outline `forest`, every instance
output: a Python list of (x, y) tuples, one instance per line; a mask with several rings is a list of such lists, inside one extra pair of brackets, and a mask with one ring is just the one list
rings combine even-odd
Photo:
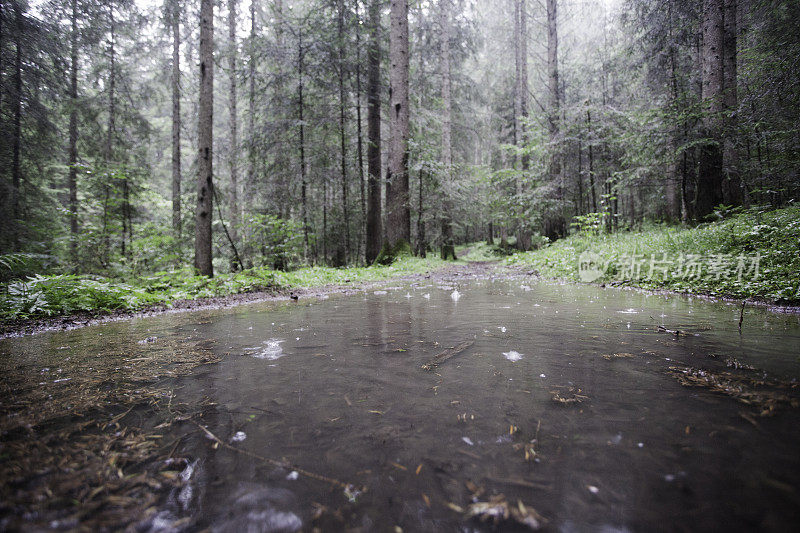
[(626, 1), (381, 1), (341, 0), (272, 2), (25, 0), (2, 3), (0, 40), (2, 209), (0, 247), (5, 279), (45, 273), (90, 274), (125, 280), (185, 268), (207, 276), (261, 266), (283, 271), (305, 265), (367, 265), (403, 250), (447, 256), (453, 245), (484, 240), (510, 250), (530, 250), (582, 230), (633, 231), (655, 223), (692, 225), (717, 220), (752, 206), (781, 207), (793, 204), (800, 189), (800, 111), (798, 3), (786, 0)]
[(0, 0), (0, 531), (273, 532), (503, 532), (800, 531), (800, 67), (800, 0)]

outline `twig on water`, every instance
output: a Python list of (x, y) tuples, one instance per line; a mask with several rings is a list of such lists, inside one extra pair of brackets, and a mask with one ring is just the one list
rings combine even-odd
[(452, 348), (446, 350), (438, 354), (428, 362), (421, 366), (422, 369), (428, 371), (432, 370), (445, 361), (462, 352), (474, 344), (473, 340), (466, 341)]
[[(313, 479), (347, 490), (353, 490), (357, 485), (345, 483), (339, 480), (309, 471), (298, 467), (290, 463), (265, 457), (252, 452), (235, 447), (223, 441), (204, 426), (189, 418), (188, 421), (194, 424), (206, 434), (211, 440), (215, 441), (218, 445), (241, 454), (248, 456), (271, 465), (295, 471), (300, 475), (308, 478)], [(359, 490), (366, 493), (367, 486), (362, 486)]]

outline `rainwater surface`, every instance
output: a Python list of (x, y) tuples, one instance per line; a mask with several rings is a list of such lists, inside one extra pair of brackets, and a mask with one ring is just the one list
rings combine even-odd
[(800, 368), (800, 317), (747, 308), (739, 332), (739, 305), (591, 286), (549, 284), (527, 279), (483, 279), (458, 282), (401, 284), (344, 295), (248, 305), (232, 309), (153, 317), (4, 341), (1, 348), (24, 364), (57, 367), (61, 347), (69, 345), (75, 362), (91, 358), (88, 352), (124, 353), (127, 345), (149, 353), (180, 353), (184, 346), (201, 344), (221, 360), (167, 381), (176, 403), (208, 405), (197, 420), (208, 432), (187, 421), (168, 430), (181, 439), (175, 453), (190, 458), (183, 487), (163, 498), (158, 516), (140, 527), (153, 530), (183, 527), (221, 531), (336, 531), (352, 528), (376, 531), (455, 531), (526, 530), (512, 518), (484, 521), (466, 516), (474, 502), (495, 502), (485, 507), (502, 513), (504, 505), (536, 509), (547, 531), (796, 531), (800, 521), (800, 409), (779, 401), (770, 416), (759, 416), (765, 408), (705, 387), (685, 386), (678, 379), (682, 372), (773, 383), (794, 400)]

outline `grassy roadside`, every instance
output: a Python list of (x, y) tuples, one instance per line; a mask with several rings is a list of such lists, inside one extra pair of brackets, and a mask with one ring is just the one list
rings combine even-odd
[[(615, 282), (647, 288), (747, 298), (753, 297), (793, 304), (800, 304), (800, 208), (794, 207), (771, 211), (753, 209), (723, 221), (694, 228), (652, 227), (643, 231), (600, 234), (580, 233), (533, 251), (508, 255), (485, 243), (473, 243), (457, 247), (461, 261), (503, 260), (508, 265), (537, 270), (543, 277), (579, 281), (578, 261), (583, 251), (595, 252), (600, 259), (603, 273), (595, 282)], [(188, 269), (159, 273), (134, 280), (117, 280), (98, 277), (69, 275), (37, 276), (0, 285), (0, 323), (67, 315), (84, 312), (102, 314), (118, 311), (136, 311), (155, 305), (169, 305), (178, 300), (195, 300), (262, 291), (280, 292), (295, 289), (378, 281), (436, 270), (449, 264), (431, 254), (431, 258), (401, 257), (393, 265), (345, 268), (309, 267), (287, 272), (258, 268), (236, 273), (222, 273), (211, 279), (195, 275)], [(653, 260), (669, 259), (669, 268), (650, 268)], [(753, 261), (758, 257), (758, 275), (754, 276)], [(696, 269), (689, 272), (688, 261), (694, 261)], [(743, 266), (742, 276), (737, 275), (737, 266)], [(631, 269), (632, 260), (639, 266)]]
[(377, 281), (435, 270), (449, 264), (436, 258), (401, 257), (393, 265), (345, 268), (309, 267), (287, 272), (277, 271), (267, 268), (255, 268), (236, 273), (221, 273), (210, 279), (202, 276), (196, 276), (188, 269), (160, 273), (134, 280), (123, 281), (90, 276), (65, 275), (37, 276), (21, 281), (14, 281), (0, 287), (0, 322), (5, 322), (68, 315), (83, 312), (103, 314), (119, 310), (134, 311), (155, 305), (168, 305), (178, 300), (190, 300), (219, 297), (258, 291), (287, 291), (292, 289)]
[[(597, 235), (580, 233), (537, 250), (507, 257), (506, 263), (537, 270), (543, 277), (580, 281), (578, 265), (581, 254), (588, 251), (600, 258), (599, 269), (604, 273), (595, 282), (600, 283), (614, 282), (647, 288), (742, 298), (758, 298), (791, 304), (800, 304), (800, 208), (793, 207), (772, 211), (754, 208), (725, 220), (693, 228), (653, 227), (640, 232), (627, 232)], [(754, 268), (757, 263), (758, 275)]]

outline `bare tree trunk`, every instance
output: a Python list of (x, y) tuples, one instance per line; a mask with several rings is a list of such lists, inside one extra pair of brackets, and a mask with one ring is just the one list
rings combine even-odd
[(367, 112), (368, 130), (368, 144), (367, 148), (368, 170), (368, 203), (366, 237), (366, 262), (371, 264), (380, 253), (382, 232), (381, 221), (381, 133), (380, 70), (381, 56), (380, 39), (381, 32), (380, 9), (380, 0), (372, 0), (369, 7), (370, 41), (368, 52), (368, 108)]
[(213, 79), (214, 60), (213, 53), (214, 46), (213, 39), (213, 0), (201, 0), (200, 10), (200, 84), (198, 130), (198, 143), (199, 147), (198, 164), (197, 203), (195, 233), (195, 267), (201, 275), (213, 277), (212, 252), (213, 166)]
[[(113, 2), (109, 7), (110, 34), (109, 47), (109, 71), (108, 94), (108, 123), (105, 155), (107, 164), (116, 166), (115, 142), (116, 134), (116, 23)], [(130, 224), (130, 204), (128, 175), (117, 180), (122, 191), (122, 200), (120, 216), (122, 224), (122, 230), (120, 246), (122, 256), (127, 256), (126, 239), (131, 231)]]
[(301, 194), (302, 210), (304, 245), (304, 257), (306, 262), (308, 262), (309, 243), (309, 231), (307, 205), (307, 179), (306, 174), (304, 116), (303, 77), (303, 70), (304, 54), (302, 36), (302, 29), (298, 37), (298, 113), (299, 135), (299, 148), (301, 179)]
[[(440, 29), (441, 33), (440, 42), (440, 73), (442, 82), (441, 91), (443, 105), (442, 116), (441, 158), (443, 172), (441, 185), (443, 200), (442, 206), (443, 210), (441, 221), (442, 241), (441, 258), (446, 259), (451, 257), (455, 260), (452, 214), (452, 200), (450, 196), (452, 173), (452, 155), (451, 132), (452, 110), (451, 93), (450, 50), (450, 0), (440, 0)], [(424, 249), (424, 243), (420, 242), (419, 249)], [(423, 183), (420, 179), (420, 188)]]
[[(248, 160), (247, 175), (244, 187), (245, 212), (250, 212), (255, 191), (255, 77), (255, 58), (256, 20), (255, 1), (250, 1), (250, 27), (249, 48), (248, 71), (249, 94), (248, 97)], [(250, 260), (245, 259), (246, 262)]]
[(723, 102), (725, 115), (723, 149), (723, 170), (725, 178), (724, 196), (727, 204), (736, 205), (742, 205), (744, 198), (740, 172), (738, 166), (738, 153), (736, 145), (736, 110), (738, 106), (737, 75), (737, 0), (724, 0), (723, 29)]
[(584, 214), (584, 197), (583, 164), (583, 149), (581, 137), (578, 135), (577, 142), (577, 158), (578, 166), (576, 175), (578, 188), (578, 199), (576, 203), (576, 213), (581, 216)]
[(106, 143), (105, 155), (107, 163), (111, 164), (114, 159), (113, 151), (114, 147), (115, 126), (116, 120), (116, 97), (115, 93), (116, 83), (116, 66), (115, 33), (115, 21), (113, 8), (113, 4), (109, 4), (110, 31), (109, 52), (109, 70), (108, 93), (108, 121)]
[(77, 266), (78, 212), (77, 187), (77, 173), (78, 155), (77, 151), (78, 131), (78, 102), (77, 98), (78, 84), (78, 34), (77, 21), (78, 15), (77, 0), (71, 0), (70, 69), (70, 102), (68, 164), (69, 166), (67, 182), (68, 194), (68, 208), (70, 223), (70, 256), (73, 266)]
[[(551, 155), (549, 166), (550, 180), (554, 187), (553, 197), (557, 205), (560, 206), (562, 198), (561, 173), (561, 163), (557, 144), (560, 134), (559, 120), (560, 114), (560, 92), (558, 62), (558, 16), (557, 12), (558, 0), (546, 0), (548, 37), (547, 46), (548, 70), (548, 126)], [(545, 215), (543, 233), (553, 241), (565, 234), (565, 223), (559, 207), (556, 210)]]
[(181, 137), (180, 133), (181, 123), (180, 58), (180, 11), (179, 0), (172, 0), (170, 7), (170, 21), (172, 37), (172, 76), (171, 80), (172, 90), (172, 224), (175, 236), (179, 244), (182, 231), (181, 202)]
[(593, 147), (592, 128), (591, 113), (589, 109), (587, 109), (587, 123), (589, 139), (588, 142), (588, 164), (589, 184), (591, 192), (592, 210), (593, 213), (597, 213), (597, 203), (595, 182), (594, 175), (594, 164)]
[(390, 115), (391, 135), (387, 181), (387, 224), (386, 233), (388, 246), (394, 250), (399, 243), (410, 243), (410, 221), (408, 155), (409, 121), (409, 59), (408, 0), (391, 0), (390, 19)]
[(362, 71), (361, 56), (361, 24), (359, 4), (357, 0), (356, 5), (356, 14), (358, 19), (358, 23), (356, 29), (356, 94), (357, 148), (358, 169), (360, 192), (361, 221), (359, 234), (357, 258), (360, 263), (361, 259), (361, 246), (364, 240), (366, 234), (365, 230), (366, 222), (366, 195), (364, 175), (363, 145), (362, 124), (361, 94), (362, 90), (361, 85), (361, 75)]
[[(0, 0), (0, 88), (4, 87), (4, 71), (3, 54), (4, 36), (3, 29), (4, 7), (4, 3)], [(2, 106), (3, 92), (4, 91), (0, 90), (0, 106)]]
[[(275, 26), (275, 36), (278, 54), (277, 61), (277, 74), (275, 86), (274, 101), (278, 104), (274, 106), (273, 113), (280, 124), (291, 114), (284, 110), (282, 103), (289, 99), (285, 97), (284, 76), (286, 61), (285, 41), (284, 37), (285, 31), (285, 24), (283, 0), (274, 0)], [(280, 149), (276, 155), (275, 166), (276, 170), (275, 175), (276, 180), (275, 185), (278, 208), (278, 216), (283, 219), (288, 219), (291, 214), (291, 188), (289, 182), (290, 178), (286, 170), (291, 167), (288, 156)], [(302, 41), (302, 27), (297, 34)], [(303, 49), (302, 54), (306, 54)]]
[[(228, 155), (230, 178), (230, 236), (235, 246), (238, 241), (238, 227), (242, 221), (238, 201), (238, 127), (237, 74), (236, 70), (237, 64), (238, 48), (236, 30), (236, 20), (237, 0), (228, 0), (229, 55), (230, 80), (229, 101), (230, 116), (229, 120), (230, 130), (230, 151)], [(234, 267), (242, 268), (242, 265), (234, 265)]]
[[(665, 191), (666, 199), (666, 208), (667, 220), (672, 221), (676, 220), (678, 211), (677, 196), (677, 192), (676, 187), (678, 180), (680, 161), (677, 156), (673, 156), (674, 158), (670, 166), (670, 170), (667, 175)], [(673, 102), (677, 103), (679, 94), (677, 80), (677, 73), (674, 47), (670, 44), (670, 79), (672, 90), (672, 96)], [(677, 131), (672, 134), (672, 148), (674, 153), (677, 153), (679, 143)], [(671, 3), (670, 5), (670, 40), (672, 33)]]
[(424, 171), (420, 168), (419, 175), (418, 200), (418, 211), (417, 228), (418, 242), (417, 255), (424, 258), (427, 254), (427, 248), (425, 232), (425, 223), (423, 217), (424, 212), (423, 201), (423, 195), (424, 183), (423, 179), (424, 175)]
[[(528, 116), (528, 82), (527, 59), (528, 55), (527, 40), (527, 9), (525, 0), (515, 0), (515, 62), (516, 66), (515, 101), (516, 145), (521, 149), (525, 147), (527, 138), (525, 130), (526, 126), (525, 122)], [(530, 229), (525, 214), (518, 220), (517, 241), (517, 247), (522, 250), (530, 250), (531, 242)], [(520, 196), (526, 191), (527, 173), (529, 169), (529, 157), (524, 154), (519, 157), (521, 175), (517, 184), (517, 192)]]
[(704, 0), (702, 19), (702, 97), (706, 112), (703, 122), (704, 135), (712, 141), (702, 146), (698, 179), (697, 201), (695, 208), (696, 217), (701, 220), (723, 201), (721, 192), (723, 175), (723, 159), (719, 141), (722, 137), (723, 87), (723, 0)]
[(338, 9), (338, 69), (339, 103), (340, 154), (341, 158), (341, 195), (344, 224), (345, 254), (344, 262), (347, 263), (351, 255), (350, 244), (350, 225), (348, 205), (348, 190), (346, 140), (346, 119), (345, 112), (346, 98), (344, 84), (345, 67), (344, 60), (345, 51), (344, 50), (344, 0), (339, 0)]
[(13, 135), (12, 146), (12, 196), (13, 238), (14, 250), (20, 250), (20, 232), (21, 224), (20, 193), (22, 177), (21, 164), (21, 125), (22, 103), (22, 43), (23, 23), (21, 9), (18, 1), (14, 1), (12, 5), (14, 13), (16, 30), (13, 84), (14, 88), (12, 104), (13, 113), (12, 124)]

